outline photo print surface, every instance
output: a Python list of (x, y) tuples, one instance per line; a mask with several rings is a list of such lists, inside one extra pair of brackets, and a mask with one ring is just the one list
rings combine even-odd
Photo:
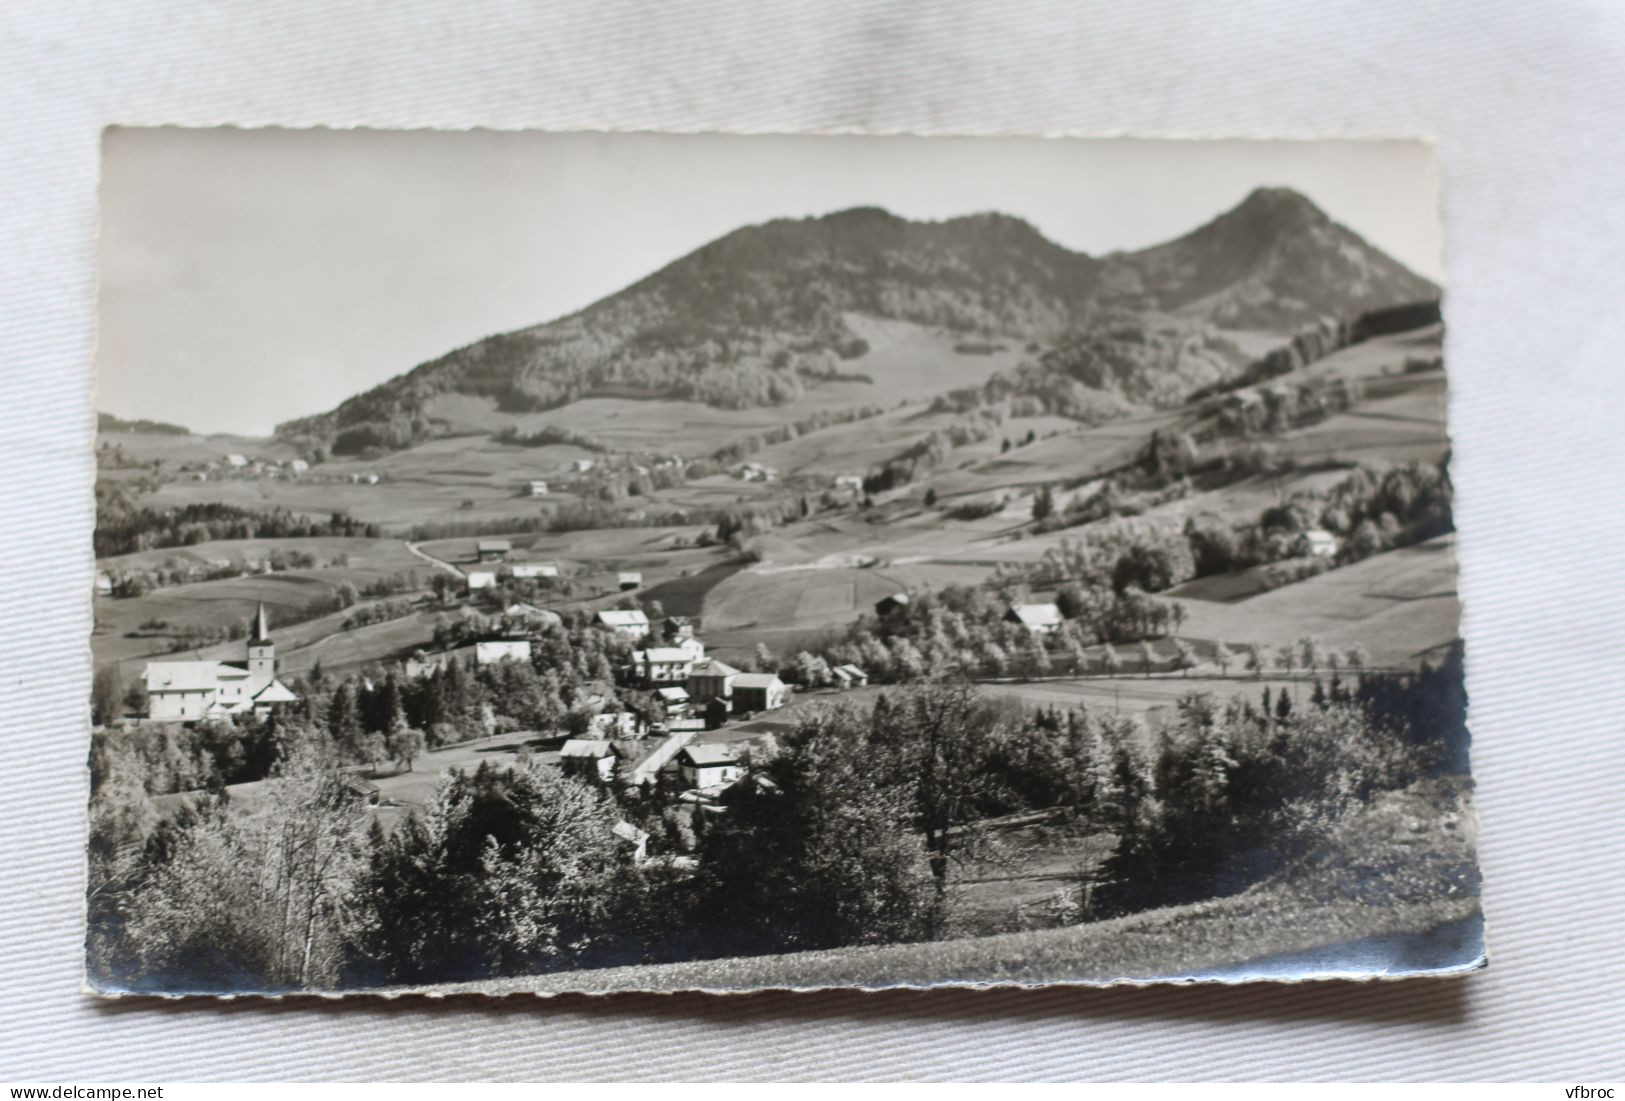
[(156, 129), (109, 130), (102, 182), (87, 981), (99, 993), (590, 992), (1451, 975), (1483, 966), (1443, 366), (1438, 178), (1429, 146), (1416, 143)]

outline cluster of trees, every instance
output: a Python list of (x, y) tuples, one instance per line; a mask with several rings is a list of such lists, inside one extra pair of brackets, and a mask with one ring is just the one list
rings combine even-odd
[(254, 510), (221, 503), (194, 503), (167, 510), (136, 506), (123, 486), (103, 480), (96, 485), (97, 521), (94, 537), (95, 555), (101, 558), (155, 548), (185, 546), (225, 539), (284, 539), (329, 536), (379, 538), (378, 525), (361, 522), (339, 510), (324, 521), (284, 509)]
[(953, 449), (989, 439), (998, 434), (1003, 421), (1002, 410), (979, 410), (945, 428), (933, 430), (886, 461), (880, 469), (865, 476), (863, 483), (865, 494), (879, 493), (911, 482), (927, 474), (947, 457)]
[[(236, 560), (204, 561), (176, 556), (169, 556), (155, 566), (136, 568), (117, 568), (111, 571), (112, 596), (120, 598), (138, 597), (155, 589), (200, 582), (228, 579), (255, 573), (320, 568), (325, 564), (313, 553), (295, 548), (274, 548), (263, 560)], [(328, 565), (341, 566), (347, 563), (347, 556), (343, 555)]]
[(726, 812), (682, 838), (692, 856), (639, 861), (614, 832), (618, 822), (662, 813), (532, 761), (448, 777), (426, 807), (385, 831), (346, 786), (332, 736), (318, 728), (289, 729), (276, 771), (253, 807), (236, 807), (220, 792), (199, 796), (161, 823), (132, 780), (137, 770), (103, 769), (92, 799), (91, 971), (104, 981), (139, 990), (262, 989), (443, 982), (573, 968), (927, 940), (962, 934), (965, 870), (988, 867), (987, 821), (1040, 811), (1101, 854), (1078, 869), (1068, 921), (1087, 920), (1244, 890), (1325, 847), (1336, 831), (1382, 795), (1465, 767), (1459, 653), (1416, 676), (1369, 675), (1285, 704), (1189, 694), (1155, 731), (1138, 719), (1080, 708), (1062, 712), (983, 698), (964, 681), (940, 680), (885, 694), (869, 709), (842, 703), (813, 711), (725, 797)]
[(1115, 589), (1108, 578), (1090, 575), (1061, 587), (1056, 601), (1065, 621), (1055, 634), (1041, 634), (1007, 618), (1011, 602), (1022, 595), (1020, 583), (1006, 580), (991, 586), (948, 586), (940, 590), (913, 594), (909, 603), (882, 617), (865, 617), (805, 655), (797, 655), (781, 669), (781, 675), (798, 684), (828, 683), (828, 675), (816, 673), (821, 668), (850, 663), (861, 667), (874, 681), (904, 683), (927, 680), (949, 669), (974, 677), (1041, 676), (1059, 673), (1114, 672), (1115, 650), (1092, 661), (1084, 650), (1091, 646), (1161, 638), (1177, 628), (1184, 611), (1175, 603), (1152, 600), (1132, 584)]
[[(1236, 524), (1210, 514), (1190, 516), (1182, 530), (1141, 523), (1112, 525), (1081, 540), (1066, 540), (1034, 562), (1005, 570), (1007, 582), (1049, 588), (1072, 581), (1089, 588), (1109, 579), (1113, 591), (1160, 592), (1192, 579), (1291, 560), (1304, 561), (1311, 572), (1357, 561), (1379, 552), (1431, 539), (1453, 530), (1452, 496), (1447, 457), (1436, 464), (1410, 462), (1381, 468), (1362, 464), (1328, 490), (1300, 490), (1286, 500), (1262, 510), (1255, 520)], [(1057, 506), (1051, 496), (1041, 530), (1131, 513), (1117, 482), (1109, 478), (1085, 497)], [(1328, 531), (1340, 541), (1334, 558), (1305, 560), (1304, 533), (1316, 529)]]
[(572, 446), (595, 452), (602, 452), (608, 449), (590, 435), (559, 426), (545, 425), (533, 432), (522, 432), (516, 425), (510, 425), (491, 435), (495, 442), (523, 447)]

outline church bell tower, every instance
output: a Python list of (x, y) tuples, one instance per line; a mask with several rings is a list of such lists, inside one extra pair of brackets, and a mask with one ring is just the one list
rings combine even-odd
[(252, 679), (257, 683), (268, 683), (275, 678), (275, 647), (269, 635), (267, 618), (263, 603), (260, 603), (251, 625), (248, 647), (248, 669)]

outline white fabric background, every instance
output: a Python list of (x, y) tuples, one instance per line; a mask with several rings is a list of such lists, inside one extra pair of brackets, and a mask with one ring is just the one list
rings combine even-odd
[[(1573, 1081), (1621, 1076), (1622, 786), (1625, 511), (1619, 479), (1625, 454), (1625, 15), (1618, 6), (1547, 3), (1290, 2), (673, 4), (593, 3), (63, 2), (14, 0), (0, 8), (0, 487), (0, 1079), (744, 1077), (1527, 1078)], [(1493, 965), (1467, 982), (1231, 989), (1075, 990), (427, 1002), (102, 1004), (77, 992), (91, 559), (91, 364), (98, 129), (110, 123), (882, 130), (1267, 135), (1434, 135), (1445, 183), (1452, 399), (1471, 691)]]

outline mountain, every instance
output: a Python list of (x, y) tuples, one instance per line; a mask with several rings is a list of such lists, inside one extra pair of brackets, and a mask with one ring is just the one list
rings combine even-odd
[(1194, 344), (1220, 330), (1261, 330), (1285, 337), (1305, 325), (1435, 296), (1438, 289), (1379, 252), (1293, 191), (1261, 188), (1232, 210), (1183, 237), (1146, 250), (1095, 258), (1058, 246), (1021, 219), (991, 212), (938, 222), (911, 222), (877, 208), (856, 208), (816, 218), (777, 220), (736, 230), (574, 315), (469, 344), (347, 401), (331, 412), (279, 425), (278, 435), (321, 439), (339, 453), (406, 447), (443, 430), (433, 416), (434, 398), (448, 393), (484, 398), (506, 413), (546, 410), (589, 395), (618, 394), (691, 400), (734, 409), (792, 403), (826, 380), (859, 377), (869, 346), (853, 329), (852, 316), (906, 323), (974, 343), (1000, 339), (1061, 352), (1073, 384), (1133, 401), (1163, 400), (1226, 369), (1223, 356), (1197, 354), (1195, 369), (1184, 363)]

